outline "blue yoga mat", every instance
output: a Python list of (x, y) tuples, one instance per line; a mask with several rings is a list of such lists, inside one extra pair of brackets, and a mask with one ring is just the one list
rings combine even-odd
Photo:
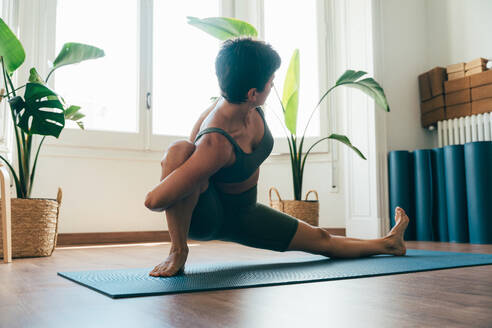
[[(390, 203), (390, 227), (395, 226), (394, 217), (396, 205), (404, 209), (410, 218), (414, 217), (414, 204), (413, 190), (414, 186), (413, 175), (413, 162), (411, 154), (407, 151), (391, 151), (388, 156), (389, 185)], [(416, 231), (415, 220), (411, 220), (405, 232), (404, 236), (405, 240), (416, 240)]]
[(434, 181), (434, 206), (433, 217), (435, 230), (434, 232), (436, 241), (449, 242), (448, 224), (447, 215), (446, 192), (444, 162), (444, 154), (442, 148), (434, 148), (432, 151), (432, 156), (433, 170), (432, 174)]
[(464, 147), (463, 145), (452, 145), (444, 147), (444, 162), (446, 177), (446, 198), (448, 219), (449, 239), (452, 242), (465, 243), (469, 242), (469, 234), (467, 212), (467, 206), (466, 185), (465, 170)]
[(276, 258), (251, 261), (210, 263), (200, 264), (190, 263), (186, 265), (184, 274), (171, 277), (154, 277), (147, 275), (153, 268), (140, 268), (117, 270), (98, 270), (71, 272), (58, 272), (59, 275), (110, 297), (119, 298), (167, 294), (200, 291), (279, 285), (376, 276), (470, 266), (492, 264), (492, 254), (478, 254), (417, 250), (409, 249), (406, 256), (380, 255), (355, 259), (332, 259), (317, 255), (302, 256), (297, 258)]
[(433, 241), (433, 206), (434, 202), (433, 197), (433, 187), (432, 168), (431, 157), (432, 151), (424, 149), (425, 150), (416, 150), (413, 152), (415, 169), (414, 173), (415, 197), (415, 210), (416, 232), (416, 238), (420, 241)]
[[(409, 226), (405, 233), (405, 240), (430, 240), (451, 242), (487, 244), (492, 243), (492, 193), (489, 188), (492, 183), (492, 141), (481, 141), (457, 145), (447, 146), (430, 150), (400, 151), (393, 151), (388, 154), (389, 188), (389, 193), (391, 220), (391, 228), (394, 224), (393, 213), (396, 206), (402, 204), (411, 219), (410, 223), (414, 223), (415, 227)], [(409, 232), (415, 228), (415, 238), (410, 238)], [(409, 207), (408, 211), (404, 206)]]
[(467, 208), (468, 212), (468, 219), (470, 242), (472, 243), (487, 244), (492, 243), (492, 193), (490, 189), (492, 182), (492, 141), (485, 142), (477, 142), (465, 144), (464, 149), (466, 173), (466, 182), (467, 186), (466, 191), (468, 204)]

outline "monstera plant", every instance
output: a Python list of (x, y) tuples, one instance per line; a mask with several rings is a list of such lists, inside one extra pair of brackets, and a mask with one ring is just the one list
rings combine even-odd
[[(44, 140), (48, 135), (58, 138), (65, 125), (65, 120), (73, 120), (81, 129), (85, 129), (82, 120), (85, 115), (80, 112), (81, 107), (74, 105), (68, 105), (63, 98), (47, 86), (50, 76), (60, 67), (77, 63), (87, 60), (101, 57), (105, 55), (103, 50), (93, 46), (77, 43), (65, 43), (54, 61), (45, 80), (42, 79), (35, 68), (31, 68), (27, 83), (17, 88), (12, 83), (13, 74), (23, 63), (25, 59), (25, 52), (21, 43), (5, 22), (0, 18), (0, 58), (5, 90), (3, 88), (0, 99), (7, 97), (10, 107), (17, 149), (18, 169), (18, 175), (7, 160), (0, 155), (0, 159), (8, 166), (13, 177), (18, 198), (29, 198), (31, 193), (35, 175), (38, 156)], [(40, 135), (44, 136), (39, 144), (31, 168), (33, 135)], [(24, 88), (24, 96), (17, 95), (17, 91)]]
[[(359, 149), (352, 145), (348, 137), (338, 134), (332, 134), (318, 140), (303, 154), (303, 149), (305, 133), (314, 113), (331, 91), (340, 86), (345, 86), (357, 88), (372, 98), (383, 109), (389, 112), (389, 106), (383, 89), (373, 78), (367, 77), (363, 78), (367, 73), (363, 71), (347, 70), (341, 75), (333, 86), (324, 93), (313, 110), (300, 138), (297, 132), (297, 121), (299, 98), (300, 77), (299, 50), (295, 49), (291, 58), (284, 82), (282, 99), (275, 90), (283, 111), (283, 122), (279, 119), (285, 131), (289, 147), (295, 200), (301, 200), (303, 176), (307, 157), (313, 148), (323, 140), (331, 139), (341, 142), (356, 152), (362, 159), (366, 159)], [(221, 40), (235, 37), (246, 36), (257, 37), (257, 31), (253, 26), (246, 22), (236, 19), (224, 17), (212, 17), (201, 19), (194, 17), (188, 17), (188, 23)]]

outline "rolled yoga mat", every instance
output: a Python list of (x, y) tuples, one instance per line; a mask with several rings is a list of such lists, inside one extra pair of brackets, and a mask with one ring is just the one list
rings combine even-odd
[(283, 258), (278, 257), (253, 261), (227, 262), (200, 264), (188, 263), (185, 267), (184, 274), (171, 277), (154, 277), (147, 275), (153, 268), (141, 268), (117, 270), (107, 270), (68, 272), (58, 272), (59, 275), (110, 297), (115, 298), (156, 295), (197, 291), (216, 290), (289, 284), (376, 276), (470, 266), (492, 264), (492, 254), (478, 254), (446, 252), (408, 249), (406, 256), (380, 255), (354, 259), (332, 259), (317, 255)]
[(431, 150), (416, 150), (413, 152), (414, 160), (414, 168), (415, 204), (415, 208), (416, 240), (423, 241), (434, 241), (433, 234), (433, 182), (432, 171)]
[[(414, 218), (413, 193), (413, 158), (408, 151), (391, 151), (388, 155), (389, 190), (390, 212), (390, 228), (395, 225), (394, 217), (395, 209), (398, 206), (404, 209), (407, 214), (410, 218)], [(407, 240), (416, 240), (415, 225), (415, 220), (411, 220), (405, 232), (404, 239)]]
[(451, 145), (444, 147), (444, 162), (446, 177), (446, 197), (448, 221), (449, 239), (450, 242), (467, 243), (469, 240), (469, 236), (467, 212), (467, 201), (465, 176), (464, 145)]
[(468, 143), (464, 145), (464, 150), (467, 192), (469, 233), (470, 243), (487, 244), (492, 244), (492, 149), (492, 141), (485, 141), (479, 142)]
[(433, 214), (436, 230), (435, 240), (443, 242), (449, 242), (447, 213), (446, 194), (444, 163), (444, 156), (442, 148), (434, 148), (432, 151), (432, 155), (434, 186), (434, 209)]

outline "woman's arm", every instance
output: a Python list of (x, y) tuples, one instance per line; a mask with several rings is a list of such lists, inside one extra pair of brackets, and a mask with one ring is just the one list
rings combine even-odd
[(215, 173), (229, 162), (233, 152), (233, 146), (226, 137), (218, 133), (210, 133), (204, 135), (197, 143), (195, 151), (192, 154), (183, 164), (172, 172), (166, 177), (147, 194), (145, 202), (145, 206), (153, 211), (162, 212), (180, 200), (190, 195), (197, 187), (202, 185)]

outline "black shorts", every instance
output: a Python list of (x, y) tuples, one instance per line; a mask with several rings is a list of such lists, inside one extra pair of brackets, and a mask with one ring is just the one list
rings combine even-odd
[(224, 193), (217, 189), (212, 179), (206, 192), (201, 193), (197, 204), (193, 211), (189, 233), (189, 238), (202, 241), (217, 240), (234, 242), (252, 247), (277, 251), (286, 251), (298, 227), (298, 219), (292, 216), (257, 202), (257, 185), (240, 194), (230, 194)]

